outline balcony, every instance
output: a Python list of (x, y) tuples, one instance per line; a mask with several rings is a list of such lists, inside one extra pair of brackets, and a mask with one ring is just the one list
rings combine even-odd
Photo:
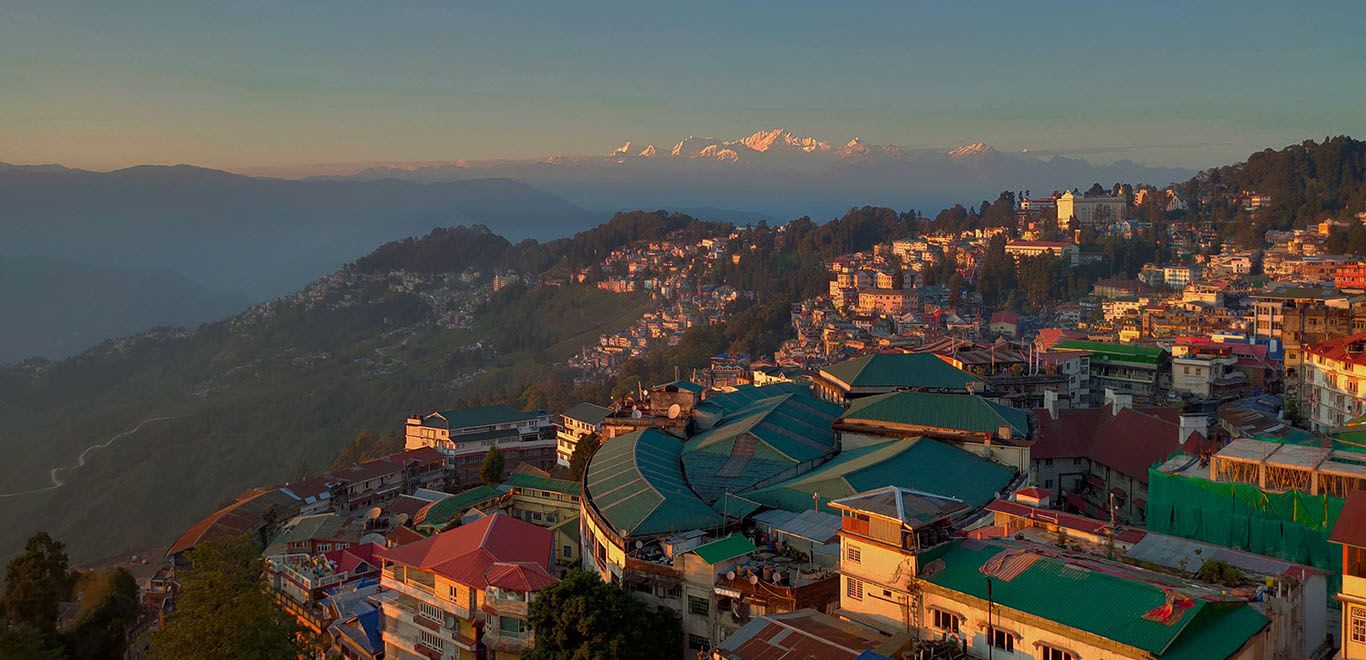
[(528, 614), (528, 610), (529, 606), (527, 601), (522, 599), (506, 597), (505, 596), (497, 597), (491, 595), (486, 598), (485, 603), (494, 609), (498, 616), (509, 616), (521, 618), (525, 618)]
[(533, 633), (529, 630), (522, 632), (503, 631), (498, 629), (494, 629), (485, 633), (482, 642), (500, 652), (519, 652), (528, 648), (534, 643)]

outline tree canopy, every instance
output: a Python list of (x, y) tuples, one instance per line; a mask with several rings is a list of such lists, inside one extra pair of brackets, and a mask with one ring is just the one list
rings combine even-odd
[(668, 610), (651, 611), (647, 605), (632, 598), (618, 587), (606, 584), (594, 572), (573, 571), (561, 582), (539, 593), (529, 608), (528, 621), (536, 636), (536, 645), (522, 656), (526, 660), (648, 660), (679, 657), (682, 649), (682, 630), (678, 615)]
[(258, 557), (259, 549), (250, 537), (224, 537), (202, 543), (186, 555), (192, 567), (177, 574), (181, 587), (174, 611), (168, 616), (165, 628), (153, 633), (151, 648), (153, 657), (163, 659), (198, 658), (204, 660), (233, 660), (243, 658), (294, 658), (300, 653), (295, 634), (297, 629), (294, 620), (273, 604), (261, 585), (261, 562)]
[(483, 460), (480, 470), (480, 477), (485, 484), (495, 484), (500, 483), (504, 480), (505, 474), (505, 459), (500, 449), (496, 446), (491, 446)]

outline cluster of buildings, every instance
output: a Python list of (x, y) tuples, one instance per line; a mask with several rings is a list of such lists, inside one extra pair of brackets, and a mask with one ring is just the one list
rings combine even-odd
[[(832, 261), (828, 294), (793, 305), (793, 334), (769, 360), (724, 354), (677, 380), (554, 413), (493, 406), (412, 414), (405, 421), (405, 451), (304, 481), (252, 490), (191, 528), (168, 550), (166, 568), (145, 586), (149, 609), (173, 610), (176, 578), (196, 545), (217, 535), (254, 534), (264, 547), (265, 589), (336, 655), (348, 658), (517, 658), (537, 641), (526, 620), (532, 604), (571, 570), (591, 571), (645, 604), (674, 613), (684, 632), (683, 649), (660, 649), (660, 656), (736, 660), (931, 658), (1089, 659), (1094, 658), (1366, 658), (1366, 296), (1359, 262), (1322, 254), (1321, 232), (1272, 232), (1266, 251), (1230, 251), (1175, 265), (1148, 264), (1135, 279), (1098, 280), (1088, 296), (1027, 314), (985, 308), (970, 286), (925, 285), (928, 270), (951, 262), (957, 281), (972, 283), (988, 242), (1004, 228), (892, 242)], [(699, 272), (746, 256), (743, 232), (693, 242), (655, 241), (618, 250), (576, 279), (616, 292), (649, 292), (656, 311), (574, 359), (584, 373), (602, 373), (699, 323), (718, 323), (744, 292), (696, 285)], [(1093, 259), (1060, 233), (1063, 226), (1134, 232), (1126, 195), (1066, 193), (1020, 203), (1031, 232), (1006, 241), (1007, 254), (1022, 259), (1048, 253), (1078, 267)], [(480, 464), (495, 446), (512, 471), (499, 483), (480, 483)], [(1196, 225), (1173, 230), (1172, 245), (1195, 248), (1215, 239)], [(567, 470), (591, 435), (598, 446), (576, 479)], [(1168, 208), (1184, 203), (1168, 189)]]
[(618, 248), (607, 255), (595, 269), (578, 272), (576, 280), (586, 283), (594, 277), (597, 288), (614, 293), (644, 292), (649, 295), (654, 307), (626, 328), (614, 334), (601, 336), (596, 344), (586, 346), (569, 362), (587, 379), (615, 373), (624, 362), (656, 346), (676, 344), (688, 328), (723, 324), (728, 319), (728, 311), (735, 302), (753, 297), (751, 293), (725, 285), (716, 286), (702, 283), (702, 275), (721, 261), (739, 264), (746, 254), (743, 230), (737, 230), (728, 235), (702, 238), (694, 241), (662, 240)]

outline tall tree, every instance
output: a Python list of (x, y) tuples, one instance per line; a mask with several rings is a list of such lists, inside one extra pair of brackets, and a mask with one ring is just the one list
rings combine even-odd
[(38, 532), (27, 541), (23, 553), (8, 562), (3, 597), (0, 597), (0, 607), (7, 621), (19, 626), (28, 626), (45, 633), (55, 631), (59, 604), (69, 598), (72, 585), (72, 576), (68, 568), (68, 560), (63, 543), (56, 541), (45, 532)]
[(173, 612), (168, 618), (165, 627), (152, 635), (152, 657), (163, 659), (196, 658), (206, 660), (232, 660), (242, 658), (294, 658), (302, 651), (295, 641), (296, 626), (291, 618), (273, 604), (261, 585), (261, 565), (256, 544), (247, 536), (225, 537), (202, 543), (187, 554), (192, 567), (178, 574), (181, 589)]
[(652, 611), (643, 603), (632, 598), (618, 587), (604, 583), (596, 573), (573, 571), (561, 582), (543, 591), (530, 605), (528, 621), (536, 636), (536, 645), (522, 656), (527, 660), (641, 660), (680, 657), (682, 648), (682, 630), (678, 616), (666, 609)]
[(601, 445), (601, 437), (596, 433), (590, 433), (577, 443), (571, 455), (569, 469), (571, 478), (575, 480), (581, 479), (587, 467), (589, 460)]
[(482, 463), (480, 470), (480, 477), (485, 484), (493, 484), (500, 483), (504, 480), (505, 474), (505, 460), (500, 450), (495, 446), (491, 446)]
[(82, 574), (75, 588), (80, 597), (81, 609), (72, 625), (63, 631), (67, 651), (74, 660), (118, 660), (125, 655), (127, 630), (136, 622), (139, 612), (139, 590), (135, 579), (127, 570), (116, 568)]

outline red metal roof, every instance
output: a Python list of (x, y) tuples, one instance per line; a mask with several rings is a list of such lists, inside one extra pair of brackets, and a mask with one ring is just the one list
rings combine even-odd
[(1058, 410), (1056, 419), (1044, 411), (1036, 411), (1036, 443), (1031, 449), (1031, 459), (1089, 458), (1146, 484), (1148, 468), (1178, 450), (1195, 455), (1210, 449), (1209, 441), (1199, 431), (1191, 433), (1184, 444), (1178, 441), (1180, 411), (1170, 408), (1124, 408), (1116, 416), (1108, 406), (1103, 408)]
[(555, 584), (558, 580), (539, 564), (529, 563), (494, 563), (485, 576), (490, 585), (503, 589), (524, 592), (537, 591)]
[(552, 532), (548, 529), (516, 519), (501, 513), (495, 513), (465, 525), (400, 547), (378, 551), (379, 556), (386, 560), (440, 574), (459, 583), (482, 589), (490, 584), (490, 573), (495, 564), (516, 563), (538, 564), (548, 573), (552, 549)]
[(1354, 346), (1359, 349), (1362, 342), (1366, 342), (1366, 332), (1310, 345), (1304, 348), (1304, 353), (1311, 353), (1324, 358), (1353, 364), (1366, 367), (1366, 352), (1359, 350), (1348, 350)]
[(1329, 538), (1331, 542), (1366, 548), (1366, 491), (1357, 490), (1348, 494), (1342, 510)]
[(353, 546), (340, 550), (324, 553), (324, 557), (330, 562), (335, 563), (337, 572), (345, 573), (349, 575), (364, 564), (378, 569), (378, 564), (374, 557), (376, 552), (384, 547), (373, 543), (366, 543)]

